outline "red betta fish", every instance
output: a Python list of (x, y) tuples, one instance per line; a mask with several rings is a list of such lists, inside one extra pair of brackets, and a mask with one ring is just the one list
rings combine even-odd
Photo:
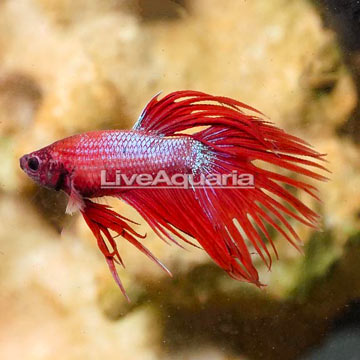
[[(317, 229), (319, 216), (292, 193), (290, 187), (304, 191), (317, 199), (316, 188), (308, 183), (258, 166), (257, 160), (318, 180), (326, 180), (313, 169), (327, 170), (321, 164), (325, 155), (317, 152), (304, 141), (283, 131), (270, 122), (262, 118), (262, 114), (252, 107), (227, 97), (215, 96), (195, 91), (176, 91), (160, 99), (156, 96), (147, 105), (132, 130), (110, 130), (89, 132), (69, 137), (20, 158), (20, 165), (27, 175), (42, 186), (63, 191), (69, 196), (68, 213), (79, 210), (96, 238), (98, 245), (106, 260), (115, 281), (127, 297), (114, 264), (124, 265), (114, 238), (119, 235), (127, 240), (168, 272), (165, 266), (150, 253), (141, 243), (142, 236), (131, 228), (132, 221), (115, 212), (108, 206), (94, 202), (90, 199), (106, 196), (118, 197), (134, 207), (161, 239), (179, 244), (178, 239), (191, 243), (185, 234), (195, 239), (217, 264), (235, 279), (261, 285), (253, 260), (256, 253), (270, 269), (271, 263), (269, 244), (278, 256), (269, 233), (269, 226), (281, 233), (284, 238), (296, 247), (300, 240), (291, 223), (291, 218)], [(179, 180), (187, 178), (189, 186), (179, 186)]]

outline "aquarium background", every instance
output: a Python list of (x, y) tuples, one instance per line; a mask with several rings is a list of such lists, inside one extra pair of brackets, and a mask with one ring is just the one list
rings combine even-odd
[[(76, 0), (0, 0), (0, 359), (174, 360), (341, 359), (360, 359), (360, 113), (358, 103), (360, 84), (360, 6), (358, 1), (324, 0)], [(68, 135), (95, 129), (129, 129), (148, 100), (159, 91), (165, 93), (183, 89), (192, 89), (235, 98), (258, 108), (279, 126), (311, 143), (321, 152), (329, 155), (330, 182), (317, 184), (323, 202), (319, 203), (300, 193), (301, 199), (316, 209), (323, 217), (322, 231), (316, 233), (296, 223), (296, 229), (304, 241), (304, 256), (274, 233), (280, 258), (270, 272), (258, 261), (262, 281), (269, 285), (264, 289), (235, 281), (212, 263), (203, 251), (185, 245), (187, 251), (162, 243), (134, 210), (119, 201), (104, 200), (122, 214), (142, 223), (137, 230), (148, 235), (144, 242), (174, 273), (170, 279), (138, 251), (118, 238), (119, 245), (127, 267), (119, 273), (133, 302), (128, 304), (112, 279), (94, 238), (80, 216), (65, 216), (66, 195), (39, 188), (20, 171), (18, 157)]]

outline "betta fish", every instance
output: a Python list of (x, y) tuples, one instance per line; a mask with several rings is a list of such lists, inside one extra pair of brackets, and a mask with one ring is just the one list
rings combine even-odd
[(304, 191), (319, 201), (316, 187), (294, 175), (300, 175), (322, 181), (327, 180), (318, 170), (327, 170), (323, 165), (325, 155), (314, 150), (307, 142), (284, 131), (265, 118), (261, 112), (243, 103), (227, 97), (215, 96), (196, 91), (177, 91), (163, 97), (155, 96), (146, 106), (132, 130), (105, 130), (88, 132), (65, 138), (43, 148), (21, 157), (20, 166), (29, 177), (42, 186), (66, 193), (69, 198), (66, 213), (80, 212), (96, 239), (98, 246), (106, 260), (112, 275), (126, 298), (127, 296), (118, 274), (116, 265), (125, 266), (117, 247), (116, 237), (120, 236), (132, 244), (171, 275), (170, 271), (141, 243), (144, 236), (133, 229), (136, 223), (114, 211), (110, 206), (99, 203), (93, 199), (108, 196), (119, 198), (135, 208), (160, 239), (182, 246), (181, 241), (200, 247), (206, 251), (216, 264), (227, 272), (232, 278), (262, 286), (253, 260), (258, 255), (270, 270), (272, 261), (270, 247), (277, 257), (277, 252), (269, 231), (272, 227), (297, 249), (301, 241), (293, 226), (295, 220), (315, 229), (319, 227), (319, 215), (303, 203), (292, 190)]

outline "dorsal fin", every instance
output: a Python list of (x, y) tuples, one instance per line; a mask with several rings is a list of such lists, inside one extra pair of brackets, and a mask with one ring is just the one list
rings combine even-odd
[(262, 142), (266, 141), (253, 121), (257, 116), (244, 115), (243, 110), (247, 110), (255, 113), (259, 115), (264, 115), (254, 108), (243, 103), (227, 97), (210, 95), (202, 92), (189, 90), (171, 92), (160, 100), (158, 98), (160, 93), (154, 96), (143, 110), (138, 120), (132, 130), (141, 130), (169, 136), (181, 131), (198, 126), (208, 126), (217, 125), (219, 118), (222, 125), (226, 124), (229, 128), (233, 128), (250, 134)]

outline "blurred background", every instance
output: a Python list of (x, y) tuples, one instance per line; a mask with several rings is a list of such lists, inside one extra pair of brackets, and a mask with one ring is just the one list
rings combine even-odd
[[(353, 0), (51, 0), (0, 0), (0, 359), (81, 359), (162, 360), (343, 359), (360, 359), (360, 115), (358, 97), (360, 85), (360, 3)], [(38, 188), (19, 169), (18, 157), (63, 137), (88, 130), (114, 128), (130, 128), (149, 99), (160, 91), (167, 92), (181, 89), (192, 89), (235, 98), (260, 109), (278, 125), (313, 144), (319, 151), (328, 154), (331, 182), (318, 184), (323, 203), (315, 203), (303, 198), (323, 216), (323, 231), (315, 233), (297, 224), (296, 229), (305, 243), (303, 256), (274, 234), (280, 257), (270, 273), (259, 263), (261, 280), (269, 285), (263, 290), (232, 280), (212, 263), (202, 250), (187, 247), (188, 251), (164, 244), (154, 235), (134, 211), (120, 202), (107, 201), (123, 214), (142, 223), (139, 232), (148, 232), (145, 244), (173, 271), (174, 279), (167, 278), (153, 263), (118, 239), (127, 268), (119, 273), (133, 302), (128, 304), (111, 278), (106, 264), (82, 218), (65, 216), (66, 199), (64, 195)]]

